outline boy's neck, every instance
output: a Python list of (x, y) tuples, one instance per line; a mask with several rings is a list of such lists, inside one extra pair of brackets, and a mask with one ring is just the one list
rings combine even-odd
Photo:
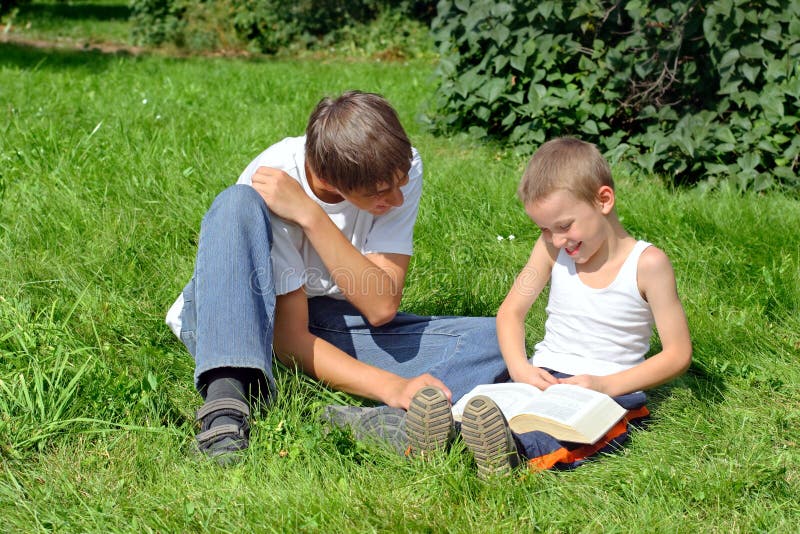
[(577, 266), (577, 271), (589, 273), (601, 271), (606, 267), (615, 265), (620, 261), (624, 261), (636, 240), (624, 229), (615, 212), (606, 216), (607, 226), (607, 238), (603, 247), (590, 262)]

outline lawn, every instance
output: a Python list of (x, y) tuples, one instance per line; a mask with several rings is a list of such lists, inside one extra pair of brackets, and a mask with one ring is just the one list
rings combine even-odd
[[(619, 453), (571, 472), (519, 473), (507, 479), (482, 483), (461, 443), (429, 462), (408, 461), (339, 432), (324, 433), (317, 419), (323, 404), (355, 402), (284, 369), (277, 370), (281, 396), (255, 418), (251, 448), (242, 465), (225, 469), (192, 457), (193, 414), (201, 402), (192, 385), (193, 360), (162, 322), (167, 309), (191, 274), (200, 219), (215, 195), (233, 181), (256, 153), (284, 136), (301, 134), (310, 109), (321, 97), (350, 87), (382, 93), (394, 104), (425, 162), (426, 181), (403, 309), (419, 313), (493, 315), (538, 235), (513, 194), (525, 161), (508, 150), (462, 138), (433, 137), (416, 121), (432, 91), (432, 65), (422, 62), (284, 61), (136, 56), (35, 49), (0, 43), (0, 459), (0, 530), (7, 532), (362, 531), (482, 532), (533, 531), (714, 532), (793, 531), (800, 521), (800, 371), (796, 362), (800, 353), (800, 204), (795, 197), (666, 189), (656, 177), (627, 174), (616, 166), (620, 213), (631, 234), (659, 245), (673, 260), (695, 345), (694, 364), (686, 375), (652, 392), (653, 423)], [(544, 302), (538, 302), (528, 319), (530, 343), (542, 335)]]
[(132, 11), (125, 0), (89, 0), (83, 1), (61, 0), (40, 0), (19, 6), (5, 16), (2, 25), (2, 37), (35, 41), (42, 40), (64, 46), (89, 46), (100, 43), (113, 43), (118, 45), (130, 42), (130, 25), (128, 19)]

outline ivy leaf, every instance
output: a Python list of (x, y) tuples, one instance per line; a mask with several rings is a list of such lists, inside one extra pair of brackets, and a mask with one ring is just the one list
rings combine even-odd
[(539, 3), (537, 7), (538, 12), (542, 15), (543, 18), (548, 19), (552, 13), (554, 8), (554, 1), (545, 1)]
[(694, 157), (694, 146), (693, 141), (690, 136), (686, 135), (681, 136), (676, 136), (674, 140), (676, 145), (686, 154), (690, 157)]
[(471, 4), (470, 0), (455, 0), (455, 6), (460, 10), (465, 13), (469, 11)]
[(761, 101), (761, 106), (764, 111), (765, 117), (772, 122), (778, 122), (784, 115), (784, 108), (783, 101), (777, 98), (772, 97), (769, 95), (764, 95)]
[(493, 78), (488, 82), (481, 86), (477, 93), (486, 100), (489, 105), (495, 102), (502, 93), (506, 85), (506, 80), (501, 78)]
[(652, 152), (646, 152), (648, 153), (641, 154), (636, 157), (636, 160), (639, 165), (652, 174), (657, 159), (657, 155)]
[(737, 162), (741, 168), (743, 172), (747, 173), (748, 172), (755, 171), (757, 166), (760, 164), (760, 157), (757, 153), (749, 152), (737, 158)]
[(496, 17), (503, 17), (513, 12), (515, 7), (505, 2), (501, 2), (494, 5), (491, 10), (492, 15)]
[(527, 59), (527, 56), (521, 55), (512, 55), (510, 59), (510, 63), (512, 67), (518, 71), (523, 72), (525, 71), (525, 67)]
[(583, 131), (592, 135), (598, 135), (599, 133), (597, 123), (593, 120), (589, 119), (583, 123), (582, 131)]
[(781, 27), (778, 22), (774, 22), (761, 32), (762, 38), (779, 45), (781, 38)]
[(510, 34), (510, 30), (505, 26), (501, 24), (498, 24), (492, 29), (491, 36), (498, 45), (502, 45), (508, 38)]
[(735, 49), (731, 49), (724, 54), (721, 59), (719, 63), (719, 68), (723, 69), (732, 65), (738, 60), (740, 56), (740, 52)]
[(760, 43), (752, 43), (741, 48), (740, 52), (742, 56), (748, 59), (764, 59), (765, 55), (764, 50)]
[(715, 133), (715, 137), (719, 140), (725, 143), (735, 144), (736, 140), (730, 128), (726, 126), (721, 127), (716, 129)]
[(751, 83), (755, 83), (757, 77), (760, 71), (760, 67), (754, 66), (748, 64), (744, 64), (740, 66), (740, 70), (747, 80)]
[(711, 163), (706, 166), (707, 173), (715, 175), (724, 174), (728, 174), (730, 170), (728, 166), (721, 164)]
[(753, 189), (757, 192), (763, 191), (770, 188), (774, 185), (774, 181), (771, 175), (767, 174), (769, 173), (762, 172), (755, 177), (753, 185)]

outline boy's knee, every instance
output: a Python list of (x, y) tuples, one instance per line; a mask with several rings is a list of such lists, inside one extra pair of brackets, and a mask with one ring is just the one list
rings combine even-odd
[(244, 221), (251, 220), (253, 215), (261, 214), (268, 218), (268, 212), (264, 201), (257, 191), (252, 186), (241, 184), (236, 184), (227, 188), (217, 195), (208, 213), (218, 217), (223, 217), (226, 221), (233, 222), (240, 219)]
[(212, 205), (221, 208), (239, 208), (251, 204), (257, 205), (264, 202), (262, 198), (254, 188), (248, 185), (242, 184), (235, 184), (228, 187), (217, 195)]

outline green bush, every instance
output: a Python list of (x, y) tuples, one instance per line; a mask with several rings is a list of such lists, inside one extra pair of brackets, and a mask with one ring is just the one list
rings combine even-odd
[(0, 15), (10, 12), (13, 8), (30, 2), (30, 0), (0, 0)]
[[(411, 0), (402, 1), (364, 0), (345, 2), (338, 0), (300, 0), (296, 2), (282, 2), (278, 0), (132, 0), (134, 40), (141, 44), (157, 44), (172, 43), (194, 49), (249, 48), (254, 51), (272, 54), (288, 48), (312, 48), (330, 45), (342, 33), (351, 37), (362, 26), (377, 19), (387, 12), (399, 14), (408, 19), (429, 23), (435, 12), (433, 1)], [(388, 31), (394, 31), (398, 28), (394, 19), (387, 18)]]
[(585, 0), (549, 1), (516, 0), (505, 2), (459, 0), (439, 2), (432, 29), (441, 59), (437, 71), (439, 86), (428, 118), (440, 132), (465, 131), (506, 141), (526, 153), (549, 137), (573, 134), (601, 145), (614, 160), (624, 158), (649, 171), (661, 174), (675, 184), (701, 182), (711, 187), (727, 180), (741, 189), (763, 190), (775, 185), (799, 190), (800, 148), (800, 0), (630, 1)]

